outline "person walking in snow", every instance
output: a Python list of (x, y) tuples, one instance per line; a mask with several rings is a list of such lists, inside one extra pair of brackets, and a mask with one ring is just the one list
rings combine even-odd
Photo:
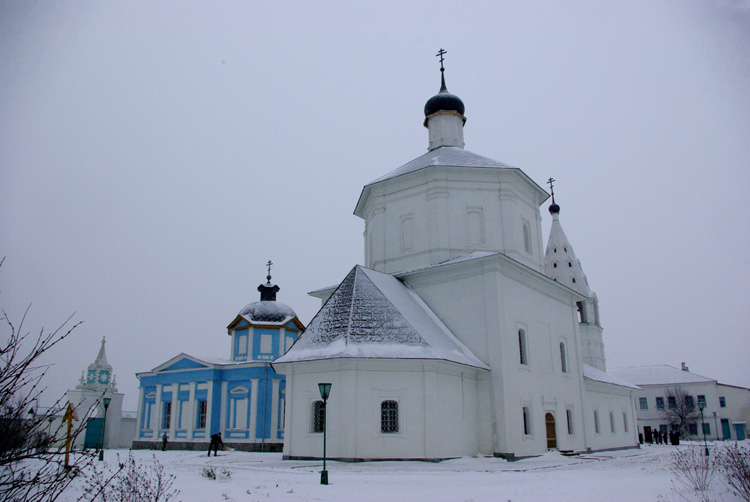
[(162, 440), (163, 445), (162, 447), (162, 451), (166, 451), (167, 447), (168, 440), (168, 436), (167, 433), (164, 433)]
[(211, 451), (213, 448), (215, 456), (218, 456), (218, 452), (219, 446), (224, 447), (220, 432), (211, 436), (211, 441), (209, 447), (208, 454), (209, 458)]

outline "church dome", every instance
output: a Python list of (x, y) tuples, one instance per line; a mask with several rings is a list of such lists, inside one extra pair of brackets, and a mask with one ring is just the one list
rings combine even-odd
[(464, 104), (460, 98), (448, 92), (443, 82), (440, 92), (429, 99), (426, 103), (424, 109), (425, 117), (428, 117), (433, 114), (440, 111), (455, 111), (464, 116), (465, 108)]
[(248, 304), (237, 314), (253, 322), (267, 322), (278, 323), (290, 318), (296, 317), (296, 313), (288, 305), (275, 301), (259, 301)]

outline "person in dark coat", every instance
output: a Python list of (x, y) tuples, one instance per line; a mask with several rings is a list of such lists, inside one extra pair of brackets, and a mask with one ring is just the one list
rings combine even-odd
[(208, 454), (209, 458), (212, 448), (216, 457), (220, 445), (223, 449), (223, 443), (220, 432), (216, 434), (211, 435), (211, 441), (209, 447)]
[(165, 432), (162, 438), (163, 448), (162, 446), (162, 451), (166, 451), (167, 447), (168, 440), (168, 436)]

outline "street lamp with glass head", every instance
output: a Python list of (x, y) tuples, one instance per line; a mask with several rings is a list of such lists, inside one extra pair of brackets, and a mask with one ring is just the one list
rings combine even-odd
[(104, 412), (104, 417), (102, 426), (100, 446), (99, 456), (98, 460), (103, 462), (104, 456), (104, 437), (106, 425), (106, 420), (108, 407), (111, 401), (111, 398), (107, 398), (103, 398)]
[(704, 417), (703, 411), (705, 407), (705, 405), (703, 402), (699, 402), (699, 408), (701, 415), (701, 427), (703, 431), (704, 442), (705, 450), (705, 455), (709, 457), (709, 451), (707, 447), (707, 443), (705, 430)]
[(328, 485), (328, 473), (326, 469), (326, 438), (327, 402), (332, 384), (330, 383), (320, 383), (318, 384), (321, 397), (323, 400), (323, 469), (321, 472), (321, 484)]

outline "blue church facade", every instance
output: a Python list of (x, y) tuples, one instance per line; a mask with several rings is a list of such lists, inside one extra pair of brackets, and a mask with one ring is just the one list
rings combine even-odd
[(269, 363), (284, 354), (296, 340), (304, 327), (290, 307), (275, 300), (279, 287), (270, 283), (270, 274), (267, 283), (259, 286), (261, 301), (252, 303), (243, 308), (227, 328), (230, 339), (230, 359), (200, 358), (182, 353), (149, 371), (136, 374), (140, 382), (136, 436), (132, 448), (150, 448), (161, 447), (162, 436), (167, 433), (169, 449), (208, 449), (211, 435), (220, 432), (226, 445), (239, 450), (254, 451), (281, 451), (284, 439), (284, 420), (286, 404), (286, 376), (275, 374)]

